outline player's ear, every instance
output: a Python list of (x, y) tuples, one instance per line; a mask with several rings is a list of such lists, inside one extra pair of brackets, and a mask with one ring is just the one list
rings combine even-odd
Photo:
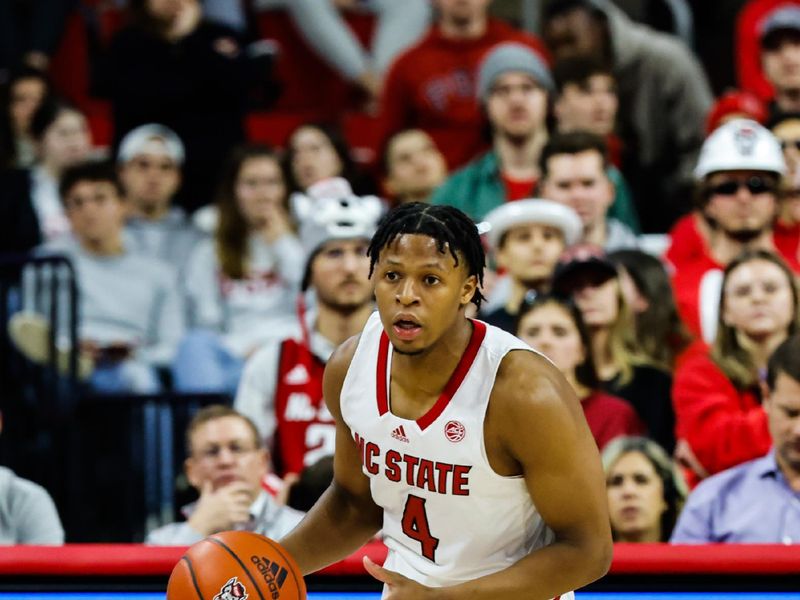
[(464, 281), (462, 288), (461, 298), (460, 302), (462, 305), (466, 305), (470, 303), (478, 287), (478, 277), (474, 274), (467, 277)]

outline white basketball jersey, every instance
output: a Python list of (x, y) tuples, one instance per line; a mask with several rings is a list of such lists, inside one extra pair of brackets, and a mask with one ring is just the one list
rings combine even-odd
[[(383, 536), (390, 553), (384, 566), (430, 587), (450, 586), (505, 569), (534, 550), (550, 544), (555, 537), (535, 509), (522, 477), (500, 477), (489, 465), (483, 437), (485, 415), (498, 368), (507, 351), (518, 349), (532, 351), (524, 342), (499, 329), (474, 320), (472, 338), (437, 403), (417, 421), (394, 416), (389, 399), (392, 347), (376, 312), (366, 324), (343, 385), (340, 401), (343, 418), (360, 448), (363, 472), (370, 478), (372, 498), (384, 510)], [(561, 596), (562, 600), (572, 599), (572, 593)]]

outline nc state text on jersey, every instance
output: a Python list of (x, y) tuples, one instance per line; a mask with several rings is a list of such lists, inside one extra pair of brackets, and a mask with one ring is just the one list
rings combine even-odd
[(354, 437), (359, 449), (362, 463), (367, 472), (376, 477), (381, 473), (380, 460), (383, 456), (383, 475), (390, 481), (397, 483), (403, 481), (410, 486), (436, 493), (463, 496), (469, 496), (469, 473), (472, 467), (465, 465), (458, 465), (425, 459), (406, 453), (401, 453), (393, 449), (383, 453), (377, 444), (367, 441), (356, 433)]

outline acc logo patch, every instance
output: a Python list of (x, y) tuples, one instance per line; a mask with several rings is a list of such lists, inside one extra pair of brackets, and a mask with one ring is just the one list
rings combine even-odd
[(466, 434), (466, 430), (463, 424), (458, 421), (450, 421), (446, 423), (444, 430), (445, 435), (449, 441), (456, 443), (462, 441)]
[(248, 595), (245, 586), (239, 582), (237, 577), (233, 577), (226, 582), (221, 589), (219, 594), (214, 596), (213, 600), (248, 600)]

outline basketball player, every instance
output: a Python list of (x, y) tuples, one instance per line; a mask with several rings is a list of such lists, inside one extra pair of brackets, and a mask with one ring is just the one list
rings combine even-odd
[(365, 559), (366, 570), (384, 584), (384, 599), (397, 600), (468, 598), (477, 599), (572, 598), (571, 590), (585, 585), (607, 573), (612, 549), (603, 478), (597, 451), (577, 400), (568, 383), (551, 363), (510, 334), (464, 316), (469, 302), (480, 304), (484, 254), (474, 223), (456, 208), (415, 203), (401, 206), (388, 214), (374, 235), (369, 248), (378, 312), (370, 317), (361, 335), (342, 344), (328, 362), (324, 378), (324, 394), (337, 426), (333, 484), (294, 531), (281, 541), (305, 573), (311, 573), (352, 553), (382, 528), (389, 555), (383, 568)]

